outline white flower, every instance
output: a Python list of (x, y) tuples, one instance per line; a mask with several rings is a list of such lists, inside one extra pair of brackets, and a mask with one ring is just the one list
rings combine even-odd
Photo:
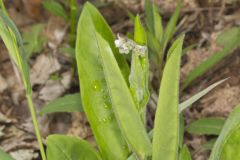
[(119, 33), (117, 36), (117, 38), (119, 39), (115, 40), (115, 45), (118, 49), (119, 47), (119, 52), (122, 54), (127, 54), (132, 51), (134, 51), (132, 52), (138, 55), (143, 56), (144, 56), (147, 50), (147, 47), (145, 46), (137, 45), (133, 40), (125, 38), (120, 37)]
[(133, 52), (140, 56), (144, 56), (147, 51), (147, 47), (146, 46), (136, 45), (135, 46), (133, 50)]
[(115, 45), (117, 48), (121, 47), (125, 42), (126, 44), (126, 39), (125, 39), (121, 37), (120, 36), (118, 33), (117, 38), (119, 39), (115, 40)]

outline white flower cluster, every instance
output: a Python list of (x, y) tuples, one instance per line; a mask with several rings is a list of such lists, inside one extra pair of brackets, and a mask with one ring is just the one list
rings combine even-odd
[(144, 56), (147, 50), (147, 47), (146, 46), (142, 46), (135, 43), (133, 40), (125, 38), (120, 37), (119, 33), (117, 36), (118, 38), (119, 39), (115, 40), (115, 44), (118, 49), (119, 47), (119, 52), (122, 54), (127, 54), (132, 51), (137, 54), (141, 56)]

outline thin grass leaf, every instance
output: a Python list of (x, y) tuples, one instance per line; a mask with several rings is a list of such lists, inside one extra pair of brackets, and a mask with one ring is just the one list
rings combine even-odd
[(58, 98), (52, 101), (46, 105), (42, 108), (40, 113), (41, 115), (50, 113), (61, 112), (83, 112), (83, 108), (81, 100), (81, 97), (79, 93), (74, 93), (76, 94), (70, 94), (66, 95), (63, 97)]
[(191, 97), (187, 100), (183, 102), (179, 105), (180, 111), (179, 109), (180, 114), (182, 112), (189, 107), (194, 103), (197, 101), (212, 90), (219, 85), (226, 81), (229, 78), (225, 79), (224, 79), (217, 82), (211, 85), (205, 89), (199, 92)]
[(184, 118), (183, 114), (181, 114), (179, 115), (180, 119), (180, 123), (179, 127), (180, 125), (179, 134), (179, 148), (181, 148), (183, 146), (184, 142), (184, 133), (185, 125)]
[(175, 32), (176, 25), (178, 20), (179, 16), (182, 6), (183, 0), (179, 0), (176, 8), (175, 9), (175, 10), (171, 17), (169, 22), (168, 22), (165, 31), (164, 29), (163, 41), (162, 46), (163, 44), (163, 53), (165, 53), (165, 50), (169, 41), (171, 40)]
[(167, 54), (171, 55), (167, 61), (164, 69), (160, 87), (157, 109), (155, 116), (154, 128), (153, 135), (153, 160), (157, 160), (161, 159), (168, 160), (173, 160), (177, 159), (178, 150), (179, 144), (179, 109), (178, 105), (179, 99), (179, 79), (180, 63), (182, 48), (183, 40), (184, 36), (181, 36), (174, 42), (173, 46), (176, 46), (174, 50), (169, 49), (173, 52)]
[(157, 62), (155, 63), (158, 64), (158, 62), (160, 67), (162, 65), (163, 57), (162, 47), (160, 44), (162, 43), (163, 39), (163, 32), (162, 19), (159, 13), (156, 5), (148, 0), (145, 0), (145, 5), (146, 23), (149, 31), (147, 34), (148, 42), (148, 46), (151, 50), (152, 55)]
[(194, 121), (191, 123), (186, 127), (186, 131), (192, 134), (203, 135), (219, 135), (222, 129), (225, 122), (225, 120), (221, 118), (204, 118)]
[(192, 160), (190, 152), (187, 146), (185, 144), (182, 149), (181, 147), (179, 158), (179, 160)]
[(49, 136), (48, 136), (46, 141), (47, 145), (47, 156), (49, 160), (101, 160), (99, 153), (86, 141), (81, 139), (63, 135), (51, 135)]
[(144, 6), (145, 16), (146, 14), (145, 22), (149, 31), (154, 34), (155, 33), (154, 28), (154, 20), (153, 9), (153, 5), (149, 0), (145, 0), (144, 2)]
[(208, 71), (208, 70), (222, 60), (223, 58), (232, 53), (233, 50), (240, 45), (240, 28), (234, 27), (236, 28), (232, 28), (226, 31), (219, 36), (217, 41), (219, 44), (219, 45), (223, 46), (223, 48), (222, 50), (215, 53), (210, 57), (195, 68), (189, 73), (184, 81), (183, 85), (183, 89), (184, 89), (189, 86), (191, 82)]
[(64, 19), (64, 20), (68, 20), (69, 16), (68, 18), (68, 15), (65, 10), (63, 6), (58, 2), (50, 0), (46, 0), (41, 3), (43, 3), (43, 7), (48, 11), (53, 14), (53, 15), (58, 16)]
[(239, 150), (240, 144), (240, 106), (238, 105), (232, 112), (225, 123), (221, 132), (216, 142), (215, 143), (210, 156), (209, 160), (239, 160), (240, 158), (240, 154)]
[[(149, 83), (149, 67), (148, 56), (148, 52), (146, 51), (143, 56), (139, 56), (138, 53), (132, 53), (131, 70), (129, 78), (130, 88), (130, 90), (138, 110), (144, 123), (145, 123), (146, 105), (148, 101), (149, 97), (149, 87), (148, 89)], [(146, 37), (144, 29), (142, 25), (141, 24), (139, 16), (137, 16), (135, 20), (135, 22), (134, 41), (139, 45), (141, 45), (145, 46), (146, 44)]]
[[(98, 32), (102, 27), (102, 30), (109, 27), (104, 25), (106, 21), (99, 23), (97, 26), (92, 19), (100, 17), (98, 16), (94, 16), (96, 11), (90, 3), (86, 3), (82, 11), (78, 24), (77, 36), (76, 51), (76, 57), (79, 76), (81, 93), (82, 99), (82, 103), (88, 120), (90, 124), (97, 143), (101, 154), (103, 158), (108, 160), (115, 159), (125, 159), (129, 156), (129, 151), (128, 146), (120, 130), (112, 108), (113, 106), (109, 91), (107, 85), (105, 73), (104, 74), (102, 61), (100, 56), (101, 52), (99, 47), (98, 40), (96, 37), (96, 32), (100, 33), (105, 34), (105, 32)], [(112, 40), (111, 31), (104, 30), (110, 35)], [(98, 21), (102, 21), (100, 18)]]
[(28, 67), (26, 60), (24, 56), (23, 43), (21, 36), (18, 30), (15, 25), (10, 18), (1, 11), (0, 12), (0, 35), (4, 43), (10, 54), (10, 56), (14, 62), (17, 66), (21, 74), (26, 91), (26, 94), (31, 94), (31, 87), (29, 74)]
[(0, 159), (3, 160), (15, 160), (13, 158), (2, 150), (0, 148)]
[(152, 4), (154, 6), (152, 7), (153, 9), (154, 26), (154, 34), (157, 39), (158, 39), (159, 43), (161, 43), (163, 39), (163, 32), (162, 19), (159, 13), (156, 5)]

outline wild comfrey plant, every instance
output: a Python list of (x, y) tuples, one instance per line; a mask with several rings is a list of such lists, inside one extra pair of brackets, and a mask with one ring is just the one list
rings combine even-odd
[[(149, 65), (146, 33), (138, 15), (135, 19), (134, 34), (134, 39), (129, 39), (118, 36), (116, 40), (110, 28), (104, 19), (95, 7), (89, 3), (85, 3), (78, 25), (76, 48), (76, 57), (80, 82), (81, 98), (79, 94), (69, 95), (50, 103), (42, 111), (43, 114), (58, 111), (82, 111), (81, 104), (89, 122), (97, 144), (97, 149), (92, 147), (88, 142), (82, 139), (63, 135), (52, 135), (48, 136), (46, 141), (47, 149), (47, 160), (54, 160), (152, 160), (187, 160), (192, 158), (186, 145), (183, 145), (183, 131), (184, 127), (180, 121), (181, 113), (194, 102), (225, 80), (216, 83), (195, 95), (183, 103), (179, 104), (179, 74), (181, 59), (182, 47), (184, 39), (184, 35), (179, 36), (173, 43), (167, 53), (167, 57), (162, 76), (153, 131), (148, 132), (146, 129), (146, 108), (149, 97)], [(21, 47), (20, 35), (16, 28), (5, 13), (0, 12), (1, 17), (0, 22), (0, 34), (4, 42), (8, 49), (13, 60), (17, 65), (22, 76), (36, 133), (40, 148), (42, 159), (46, 159), (40, 134), (37, 124), (35, 110), (33, 106), (31, 94), (31, 89), (27, 67), (25, 59), (20, 51)], [(240, 143), (232, 145), (233, 140), (237, 139), (239, 132), (239, 109), (236, 109), (229, 118), (224, 126), (224, 130), (217, 140), (210, 158), (212, 160), (228, 159), (238, 152), (228, 149)], [(132, 54), (131, 64), (130, 68), (124, 57), (124, 54)], [(10, 160), (10, 157), (0, 150), (0, 158), (6, 160)], [(68, 106), (63, 105), (69, 102)]]

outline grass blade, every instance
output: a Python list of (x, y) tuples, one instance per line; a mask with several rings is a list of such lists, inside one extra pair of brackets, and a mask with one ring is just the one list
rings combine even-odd
[(172, 53), (168, 53), (170, 56), (167, 62), (163, 72), (163, 76), (160, 87), (157, 109), (155, 117), (155, 121), (153, 135), (153, 160), (157, 160), (161, 159), (168, 160), (176, 160), (178, 151), (179, 141), (179, 109), (178, 105), (179, 99), (179, 77), (180, 63), (182, 48), (183, 40), (184, 36), (182, 36), (174, 42), (173, 46), (177, 46), (172, 50), (171, 48)]
[(223, 46), (223, 49), (220, 51), (214, 54), (210, 57), (195, 68), (189, 73), (184, 81), (183, 85), (183, 89), (184, 89), (189, 86), (191, 82), (208, 71), (208, 70), (219, 62), (225, 57), (231, 53), (232, 51), (233, 50), (240, 45), (240, 28), (234, 27), (236, 28), (232, 28), (223, 33), (218, 37), (217, 42), (219, 45)]
[(175, 9), (175, 10), (171, 17), (169, 22), (168, 23), (164, 32), (163, 41), (163, 53), (165, 53), (165, 50), (169, 41), (171, 40), (175, 32), (176, 25), (178, 20), (179, 16), (182, 6), (183, 0), (179, 0), (176, 8)]
[(229, 78), (225, 79), (224, 79), (217, 82), (211, 85), (205, 89), (192, 96), (192, 97), (187, 100), (183, 102), (179, 105), (180, 111), (179, 110), (180, 114), (182, 112), (189, 107), (194, 103), (197, 101), (212, 90), (219, 85), (226, 81)]

